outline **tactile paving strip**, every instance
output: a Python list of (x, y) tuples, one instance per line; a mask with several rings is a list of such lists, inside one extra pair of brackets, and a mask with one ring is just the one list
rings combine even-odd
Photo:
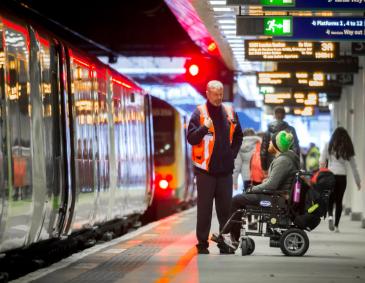
[[(146, 263), (151, 257), (159, 252), (167, 246), (172, 244), (180, 238), (184, 236), (195, 228), (195, 219), (189, 219), (192, 217), (176, 217), (167, 222), (163, 222), (157, 227), (142, 234), (131, 240), (117, 244), (83, 259), (79, 262), (61, 270), (55, 272), (36, 281), (39, 282), (70, 282), (74, 283), (79, 282), (115, 282), (120, 280), (130, 272)], [(109, 256), (103, 258), (101, 254)], [(115, 252), (119, 249), (119, 253)]]

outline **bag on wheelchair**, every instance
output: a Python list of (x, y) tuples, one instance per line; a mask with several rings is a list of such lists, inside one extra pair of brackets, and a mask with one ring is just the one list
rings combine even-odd
[(308, 230), (312, 230), (318, 226), (320, 222), (320, 218), (326, 216), (328, 205), (329, 197), (333, 189), (335, 180), (333, 173), (328, 170), (324, 168), (325, 170), (321, 169), (312, 177), (311, 182), (311, 187), (304, 183), (304, 189), (301, 193), (301, 199), (304, 200), (301, 204), (301, 207), (297, 211), (294, 222), (299, 228)]

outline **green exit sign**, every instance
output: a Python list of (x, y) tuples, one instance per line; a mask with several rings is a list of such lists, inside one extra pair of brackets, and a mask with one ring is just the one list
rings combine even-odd
[(264, 6), (269, 6), (273, 7), (278, 6), (295, 6), (295, 0), (261, 0), (261, 5)]
[(275, 36), (291, 36), (293, 32), (293, 22), (292, 17), (265, 17), (264, 20), (264, 35)]

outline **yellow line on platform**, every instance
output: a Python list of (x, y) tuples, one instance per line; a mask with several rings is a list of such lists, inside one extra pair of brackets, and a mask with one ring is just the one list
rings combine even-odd
[(172, 267), (167, 271), (165, 272), (163, 276), (156, 280), (155, 283), (168, 283), (175, 277), (185, 269), (185, 268), (190, 262), (197, 254), (197, 250), (195, 246), (189, 250), (189, 251), (179, 258), (178, 262)]

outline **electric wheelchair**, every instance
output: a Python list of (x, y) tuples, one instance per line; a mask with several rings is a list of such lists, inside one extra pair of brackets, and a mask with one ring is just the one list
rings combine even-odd
[[(307, 251), (309, 247), (309, 240), (306, 231), (311, 231), (319, 224), (320, 218), (318, 215), (306, 213), (305, 201), (307, 190), (311, 188), (309, 182), (305, 179), (312, 174), (300, 171), (297, 172), (290, 192), (277, 190), (260, 192), (260, 201), (259, 205), (247, 205), (245, 209), (240, 209), (233, 213), (219, 234), (213, 234), (212, 240), (218, 243), (223, 240), (222, 233), (230, 223), (241, 223), (240, 244), (241, 252), (242, 256), (252, 254), (255, 249), (255, 241), (249, 236), (262, 236), (270, 238), (270, 247), (279, 247), (284, 254), (288, 256), (303, 256)], [(294, 185), (298, 180), (301, 184), (300, 201), (294, 204), (293, 197)], [(256, 219), (256, 225), (251, 225), (247, 222), (250, 217)], [(241, 220), (235, 220), (236, 214), (242, 214)]]

